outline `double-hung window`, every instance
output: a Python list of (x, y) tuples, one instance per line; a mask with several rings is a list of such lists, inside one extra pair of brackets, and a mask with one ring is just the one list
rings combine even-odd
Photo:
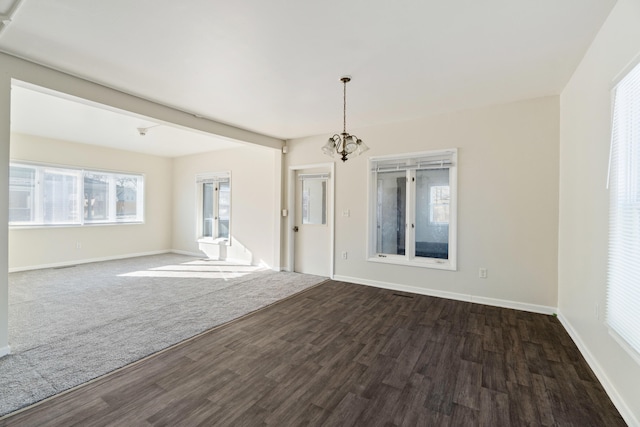
[(614, 90), (614, 100), (609, 180), (609, 246), (607, 308), (607, 323), (612, 334), (631, 355), (640, 363), (640, 64), (618, 83)]
[(369, 219), (369, 260), (373, 261), (452, 270), (456, 270), (456, 247), (457, 149), (407, 154), (398, 156), (374, 157), (369, 159), (370, 174), (369, 185), (370, 194)]
[(229, 238), (231, 201), (230, 192), (230, 172), (222, 172), (220, 173), (210, 173), (198, 175), (196, 180), (197, 184), (197, 191), (199, 195), (198, 212), (198, 231), (199, 239), (204, 240), (215, 240), (227, 242)]
[(21, 163), (11, 163), (9, 182), (9, 226), (78, 225), (104, 223), (143, 222), (144, 177), (140, 175), (68, 168), (51, 165), (40, 165)]

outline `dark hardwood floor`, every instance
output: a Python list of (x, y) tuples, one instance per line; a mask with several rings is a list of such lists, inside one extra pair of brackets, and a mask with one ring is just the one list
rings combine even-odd
[(214, 330), (84, 386), (0, 421), (0, 426), (146, 426), (272, 425), (276, 426), (337, 425), (388, 426), (614, 426), (626, 425), (558, 320), (554, 317), (330, 281), (241, 319)]

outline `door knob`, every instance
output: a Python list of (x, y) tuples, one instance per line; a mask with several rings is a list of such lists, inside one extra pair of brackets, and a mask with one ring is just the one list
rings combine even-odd
[(294, 232), (298, 232), (299, 230), (298, 226), (294, 226), (293, 229)]

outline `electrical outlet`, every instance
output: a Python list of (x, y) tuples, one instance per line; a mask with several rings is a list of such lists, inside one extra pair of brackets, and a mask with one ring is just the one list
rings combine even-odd
[(342, 254), (342, 259), (345, 260), (347, 259), (348, 255), (347, 251), (343, 251)]
[(81, 249), (82, 247), (82, 246), (81, 242), (76, 242), (76, 249)]
[(486, 268), (480, 268), (479, 271), (479, 278), (487, 279), (488, 272)]

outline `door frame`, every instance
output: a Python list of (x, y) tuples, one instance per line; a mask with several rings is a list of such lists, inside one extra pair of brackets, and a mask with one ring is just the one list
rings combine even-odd
[(288, 266), (287, 271), (291, 272), (295, 271), (295, 241), (293, 229), (295, 222), (296, 207), (295, 203), (296, 195), (296, 173), (301, 170), (307, 169), (320, 168), (329, 169), (329, 175), (328, 182), (330, 193), (327, 202), (327, 216), (329, 220), (330, 245), (329, 278), (334, 279), (335, 247), (335, 182), (334, 178), (335, 172), (335, 163), (334, 162), (324, 163), (300, 165), (289, 166), (288, 173), (287, 210), (287, 237), (288, 247), (287, 254)]

